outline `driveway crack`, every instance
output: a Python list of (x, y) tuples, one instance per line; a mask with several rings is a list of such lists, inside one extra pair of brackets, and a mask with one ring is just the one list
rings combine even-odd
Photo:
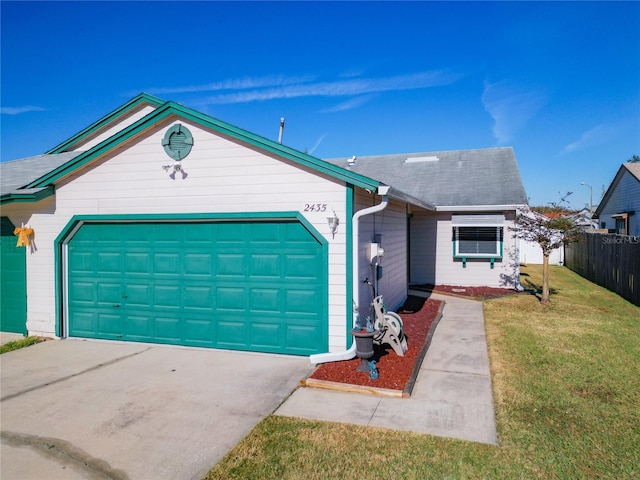
[(5, 401), (42, 388), (59, 383), (95, 370), (105, 367), (146, 352), (154, 347), (148, 347), (146, 349), (116, 358), (112, 360), (93, 366), (79, 372), (59, 378), (43, 384), (34, 386), (26, 389), (0, 398), (0, 401)]
[(129, 480), (129, 476), (123, 471), (112, 468), (106, 461), (92, 456), (86, 452), (65, 440), (7, 431), (1, 431), (0, 436), (3, 444), (17, 448), (29, 448), (44, 458), (52, 461), (64, 468), (69, 467), (83, 474), (88, 474), (88, 478), (104, 480)]

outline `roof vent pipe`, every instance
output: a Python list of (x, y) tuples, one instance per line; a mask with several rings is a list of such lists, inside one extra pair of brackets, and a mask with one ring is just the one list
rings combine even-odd
[(283, 135), (285, 119), (284, 117), (281, 117), (280, 122), (279, 132), (278, 141), (279, 144), (282, 144)]
[[(353, 215), (352, 250), (353, 271), (352, 288), (353, 306), (352, 317), (352, 326), (354, 326), (358, 309), (360, 280), (359, 279), (359, 265), (360, 261), (359, 254), (359, 219), (364, 216), (379, 212), (385, 209), (389, 202), (389, 187), (381, 184), (378, 188), (378, 193), (384, 195), (380, 204), (360, 210)], [(356, 354), (356, 345), (354, 341), (349, 349), (342, 352), (316, 354), (309, 357), (311, 364), (318, 364), (336, 361), (348, 360), (354, 358)]]

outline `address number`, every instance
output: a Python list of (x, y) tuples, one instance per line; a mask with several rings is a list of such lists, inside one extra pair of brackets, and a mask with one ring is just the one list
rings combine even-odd
[(305, 204), (304, 211), (307, 212), (325, 212), (327, 208), (327, 204)]

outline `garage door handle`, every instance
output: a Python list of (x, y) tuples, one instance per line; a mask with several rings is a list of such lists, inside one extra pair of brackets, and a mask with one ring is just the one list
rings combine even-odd
[(114, 304), (113, 307), (116, 308), (120, 307), (120, 304)]

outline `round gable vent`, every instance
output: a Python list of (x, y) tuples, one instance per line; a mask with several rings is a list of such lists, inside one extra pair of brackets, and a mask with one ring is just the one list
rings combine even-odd
[(184, 159), (190, 152), (193, 145), (193, 137), (190, 131), (185, 127), (180, 124), (176, 124), (167, 130), (163, 139), (162, 144), (167, 155), (173, 159), (178, 161)]

